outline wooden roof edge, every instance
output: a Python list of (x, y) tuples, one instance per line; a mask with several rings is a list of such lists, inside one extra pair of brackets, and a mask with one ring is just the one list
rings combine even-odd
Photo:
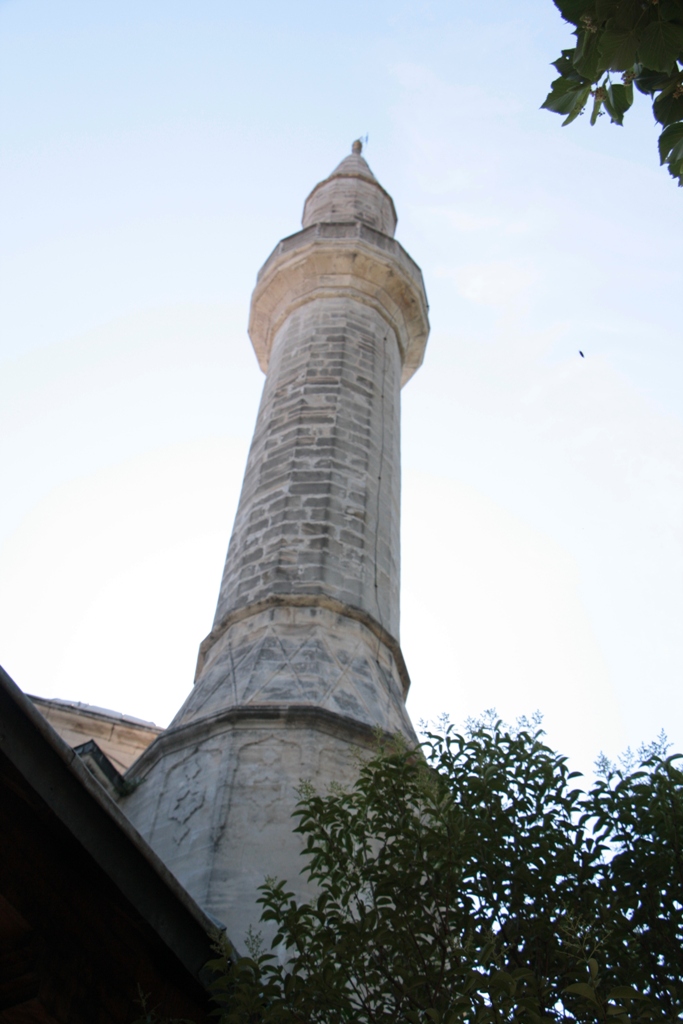
[(205, 964), (212, 956), (215, 942), (225, 935), (225, 926), (204, 912), (141, 836), (74, 751), (57, 733), (0, 665), (0, 749), (78, 842), (90, 855), (163, 942), (195, 979), (206, 985)]

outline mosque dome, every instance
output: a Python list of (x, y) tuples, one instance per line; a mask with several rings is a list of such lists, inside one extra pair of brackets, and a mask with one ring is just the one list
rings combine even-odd
[(302, 222), (304, 228), (320, 223), (344, 223), (359, 221), (389, 236), (393, 236), (396, 228), (397, 218), (392, 199), (377, 181), (362, 155), (362, 143), (358, 140), (353, 143), (351, 154), (342, 161), (328, 178), (317, 184), (305, 201)]

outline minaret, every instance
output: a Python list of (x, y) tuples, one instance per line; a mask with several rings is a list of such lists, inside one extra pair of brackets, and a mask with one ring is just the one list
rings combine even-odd
[(281, 241), (260, 270), (251, 303), (249, 334), (266, 379), (211, 633), (201, 644), (194, 689), (170, 726), (130, 770), (140, 784), (123, 803), (126, 813), (196, 900), (223, 923), (236, 944), (258, 920), (257, 889), (267, 875), (285, 878), (303, 895), (299, 838), (291, 833), (299, 783), (307, 778), (322, 792), (333, 782), (350, 783), (356, 773), (358, 752), (372, 747), (377, 729), (415, 739), (404, 704), (410, 682), (399, 645), (400, 388), (421, 364), (428, 333), (427, 305), (421, 271), (393, 237), (397, 219), (392, 199), (376, 180), (355, 142), (349, 156), (306, 198), (301, 231)]

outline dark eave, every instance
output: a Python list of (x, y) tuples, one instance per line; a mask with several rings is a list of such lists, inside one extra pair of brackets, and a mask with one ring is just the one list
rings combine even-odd
[[(222, 931), (220, 924), (209, 919), (145, 842), (74, 751), (59, 736), (5, 672), (0, 667), (0, 758), (9, 795), (35, 817), (37, 831), (62, 837), (61, 850), (68, 849), (71, 862), (83, 861), (95, 893), (107, 891), (137, 935), (145, 936), (153, 958), (177, 965), (180, 984), (184, 975), (188, 985), (204, 987), (206, 962), (214, 956), (212, 944)], [(53, 863), (46, 854), (46, 867), (52, 871)]]

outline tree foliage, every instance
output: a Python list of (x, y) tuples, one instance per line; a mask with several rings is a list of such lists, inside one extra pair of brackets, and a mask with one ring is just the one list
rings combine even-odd
[(222, 1024), (485, 1024), (559, 1022), (677, 1020), (683, 1015), (683, 771), (660, 747), (644, 751), (634, 767), (603, 766), (603, 773), (588, 791), (578, 788), (565, 760), (544, 744), (538, 724), (523, 723), (513, 730), (492, 719), (474, 724), (462, 735), (452, 728), (428, 738), (423, 752), (385, 747), (363, 765), (354, 789), (317, 795), (309, 786), (302, 790), (297, 829), (305, 840), (305, 871), (319, 895), (299, 905), (282, 881), (269, 880), (262, 889), (263, 921), (275, 924), (274, 953), (252, 948), (252, 955), (232, 962), (227, 955), (213, 965), (221, 971), (214, 991)]
[(582, 114), (592, 99), (591, 124), (595, 124), (599, 116), (606, 113), (614, 124), (622, 125), (624, 116), (634, 100), (634, 84), (638, 91), (653, 98), (653, 116), (663, 127), (659, 140), (660, 162), (667, 165), (671, 175), (683, 186), (683, 0), (554, 0), (563, 18), (574, 26), (576, 46), (565, 50), (553, 64), (559, 73), (542, 107), (566, 116), (562, 125), (569, 124)]

